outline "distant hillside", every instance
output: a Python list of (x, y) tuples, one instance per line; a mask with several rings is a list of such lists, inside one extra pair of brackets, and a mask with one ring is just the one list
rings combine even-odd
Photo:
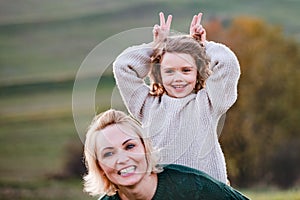
[(300, 1), (294, 0), (274, 0), (252, 1), (228, 0), (225, 5), (218, 0), (186, 1), (149, 0), (145, 1), (131, 0), (127, 1), (105, 0), (88, 0), (84, 1), (76, 0), (54, 0), (50, 1), (28, 0), (19, 1), (11, 0), (4, 0), (0, 4), (0, 84), (10, 84), (58, 79), (73, 79), (80, 65), (89, 52), (99, 43), (109, 37), (120, 32), (139, 27), (150, 27), (158, 22), (158, 14), (161, 10), (167, 14), (174, 14), (174, 19), (172, 28), (179, 31), (187, 31), (192, 16), (200, 11), (204, 12), (204, 22), (214, 17), (219, 17), (228, 20), (241, 15), (247, 15), (263, 19), (268, 22), (277, 25), (282, 26), (286, 34), (300, 39), (300, 24), (298, 12), (300, 8)]

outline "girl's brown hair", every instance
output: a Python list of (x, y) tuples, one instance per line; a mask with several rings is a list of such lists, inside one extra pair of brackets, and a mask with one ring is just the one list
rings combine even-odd
[(162, 96), (166, 91), (162, 84), (162, 80), (160, 68), (160, 64), (162, 60), (163, 56), (166, 52), (173, 53), (182, 53), (191, 55), (194, 59), (197, 67), (197, 82), (194, 91), (197, 92), (201, 89), (205, 87), (205, 81), (211, 73), (209, 66), (210, 60), (206, 54), (205, 48), (196, 36), (194, 37), (187, 35), (176, 35), (174, 36), (170, 36), (165, 40), (159, 44), (155, 44), (153, 48), (154, 52), (151, 58), (151, 70), (149, 75), (150, 81), (150, 94), (154, 96)]

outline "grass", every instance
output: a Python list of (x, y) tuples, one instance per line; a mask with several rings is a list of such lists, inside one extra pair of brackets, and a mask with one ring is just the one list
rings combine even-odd
[(91, 197), (87, 194), (82, 191), (82, 185), (81, 180), (75, 179), (71, 179), (67, 180), (41, 180), (28, 182), (24, 181), (20, 181), (0, 183), (0, 191), (1, 199), (5, 200), (12, 199), (28, 200), (29, 199), (39, 199), (48, 200), (63, 199), (67, 200), (80, 199), (82, 200), (87, 199), (98, 199)]
[[(98, 198), (87, 196), (89, 195), (82, 191), (82, 181), (79, 179), (70, 179), (68, 180), (41, 180), (29, 182), (24, 181), (20, 182), (20, 181), (0, 183), (0, 191), (1, 199), (5, 200), (12, 199), (18, 199), (22, 200), (29, 199), (41, 199), (45, 200), (64, 199), (82, 199), (80, 200), (89, 199), (96, 199)], [(283, 191), (281, 190), (266, 189), (262, 190), (260, 189), (258, 190), (239, 190), (244, 194), (251, 199), (256, 200), (283, 200), (287, 199), (292, 200), (300, 200), (300, 189), (291, 189)]]
[[(64, 199), (68, 200), (75, 199), (82, 199), (80, 200), (88, 199), (92, 200), (98, 198), (92, 197), (82, 191), (82, 183), (80, 179), (70, 179), (68, 180), (42, 180), (31, 182), (12, 182), (0, 183), (0, 191), (1, 199), (5, 200), (12, 199), (18, 199), (22, 200), (29, 199), (41, 199), (45, 200)], [(292, 189), (283, 191), (279, 190), (268, 189), (258, 190), (239, 190), (251, 199), (256, 200), (283, 200), (287, 199), (292, 200), (300, 200), (300, 189)]]
[[(0, 155), (2, 162), (0, 162), (0, 193), (1, 199), (94, 199), (82, 192), (82, 181), (80, 178), (70, 179), (53, 179), (55, 174), (66, 173), (65, 169), (67, 158), (68, 147), (71, 145), (82, 146), (81, 141), (75, 128), (72, 116), (72, 85), (68, 80), (65, 82), (47, 82), (34, 84), (20, 85), (14, 85), (7, 87), (2, 87), (1, 94), (0, 104), (2, 108), (0, 120), (1, 133), (0, 136)], [(100, 98), (108, 95), (114, 85), (112, 78), (107, 78), (103, 77), (100, 81), (101, 87), (97, 92), (96, 98), (97, 108), (99, 112), (108, 108), (110, 102), (110, 98)], [(81, 92), (83, 97), (89, 85), (88, 82)], [(86, 112), (83, 106), (81, 115), (85, 116)]]
[(10, 119), (11, 122), (3, 123), (1, 125), (1, 151), (0, 155), (2, 160), (6, 162), (1, 162), (0, 167), (1, 171), (0, 172), (1, 179), (8, 180), (21, 179), (30, 180), (41, 177), (48, 173), (59, 171), (62, 166), (63, 162), (62, 158), (64, 150), (64, 145), (70, 140), (78, 140), (77, 136), (72, 124), (71, 116), (69, 115), (65, 116), (58, 113), (52, 113), (52, 116), (49, 116), (49, 113), (45, 112), (44, 115), (48, 115), (47, 117), (38, 115), (29, 115)]
[(245, 190), (241, 190), (243, 193), (251, 199), (256, 200), (283, 200), (287, 199), (292, 200), (299, 200), (300, 198), (300, 189), (298, 188), (285, 190), (281, 190), (269, 188), (264, 189), (258, 188), (260, 189)]
[[(219, 1), (204, 0), (200, 2), (191, 1), (187, 2), (175, 1), (171, 4), (164, 0), (150, 0), (141, 2), (137, 0), (123, 1), (108, 1), (88, 0), (83, 2), (79, 0), (57, 0), (49, 1), (25, 0), (21, 2), (14, 0), (5, 0), (0, 3), (0, 146), (0, 195), (2, 199), (94, 199), (82, 192), (82, 179), (52, 179), (50, 175), (63, 172), (66, 162), (66, 152), (69, 144), (81, 145), (81, 141), (75, 127), (72, 110), (72, 91), (76, 73), (84, 59), (95, 46), (112, 35), (129, 29), (154, 25), (158, 20), (157, 12), (162, 11), (174, 14), (174, 24), (173, 29), (180, 31), (186, 31), (192, 15), (201, 10), (205, 13), (204, 21), (214, 16), (229, 18), (243, 14), (262, 18), (272, 23), (281, 24), (289, 35), (299, 36), (300, 21), (298, 19), (299, 2), (290, 0), (282, 4), (282, 0), (273, 0), (241, 2), (237, 0), (231, 0), (226, 4), (219, 4)], [(121, 100), (117, 93), (112, 92), (115, 86), (112, 77), (104, 77), (100, 81), (95, 97), (95, 107), (97, 113), (112, 107), (123, 108)], [(241, 191), (253, 199), (299, 199), (299, 190), (246, 189)], [(79, 91), (80, 97), (79, 114), (82, 118), (81, 131), (86, 128), (92, 116), (88, 110), (89, 97), (86, 92), (92, 87), (88, 79)], [(264, 12), (271, 9), (273, 12)], [(105, 73), (111, 74), (111, 70)]]
[[(7, 92), (2, 93), (0, 103), (2, 115), (0, 118), (1, 131), (0, 138), (0, 153), (1, 159), (5, 161), (0, 163), (0, 179), (10, 180), (21, 179), (30, 180), (44, 175), (47, 173), (59, 171), (63, 166), (64, 153), (66, 144), (71, 140), (80, 140), (75, 129), (74, 122), (72, 116), (72, 85), (67, 81), (65, 84), (59, 83), (30, 84), (17, 87), (9, 87)], [(104, 105), (97, 107), (99, 112), (109, 107), (109, 98), (96, 98), (97, 105)], [(110, 80), (104, 81), (100, 82), (106, 90), (100, 89), (97, 91), (98, 96), (102, 96), (104, 92), (108, 94), (107, 90), (113, 85)], [(85, 110), (83, 106), (81, 115), (85, 116)], [(84, 97), (84, 91), (82, 93)]]

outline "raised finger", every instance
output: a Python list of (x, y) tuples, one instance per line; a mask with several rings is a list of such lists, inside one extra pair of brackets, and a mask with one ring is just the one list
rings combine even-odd
[(159, 13), (160, 19), (160, 26), (164, 26), (165, 24), (165, 20), (164, 13), (162, 12)]
[(168, 15), (168, 17), (166, 23), (166, 27), (169, 31), (171, 25), (172, 19), (172, 15)]
[(196, 24), (200, 25), (201, 24), (202, 16), (204, 14), (200, 13), (197, 15), (197, 20)]
[(195, 26), (197, 21), (198, 16), (196, 15), (195, 14), (191, 22), (190, 27)]

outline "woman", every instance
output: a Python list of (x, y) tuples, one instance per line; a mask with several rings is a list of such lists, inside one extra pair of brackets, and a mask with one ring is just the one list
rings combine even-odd
[(229, 186), (214, 179), (208, 175), (200, 171), (179, 165), (157, 166), (156, 163), (157, 159), (149, 141), (143, 134), (141, 126), (132, 118), (122, 112), (111, 109), (95, 117), (87, 133), (84, 150), (86, 164), (89, 172), (84, 177), (84, 190), (93, 196), (102, 195), (101, 199), (105, 200), (116, 199), (146, 199), (211, 199), (249, 199)]

